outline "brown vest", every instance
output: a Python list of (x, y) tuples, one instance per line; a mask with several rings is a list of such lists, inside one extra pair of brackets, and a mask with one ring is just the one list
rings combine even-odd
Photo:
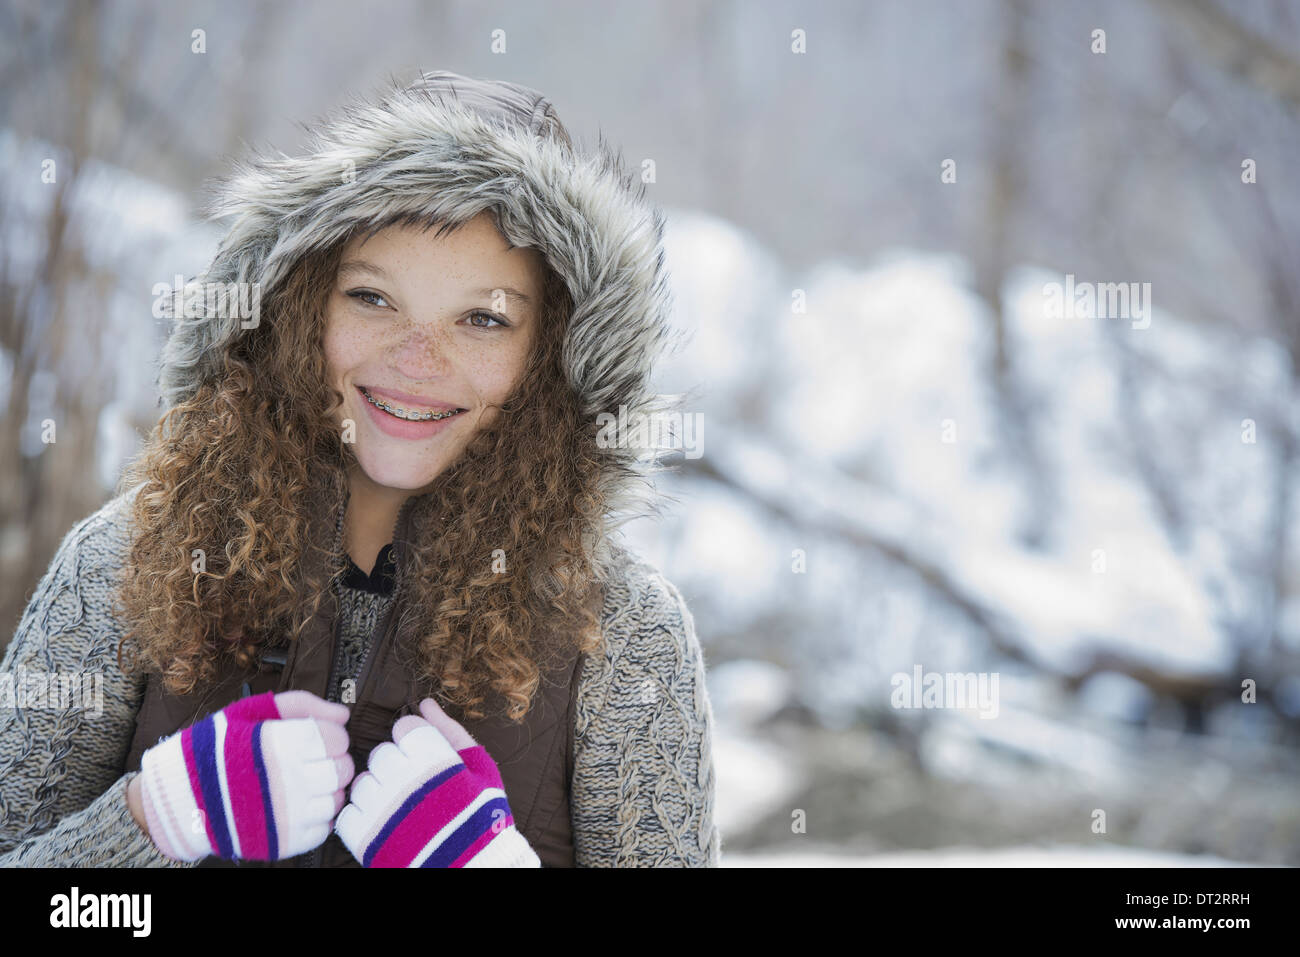
[[(583, 658), (569, 642), (553, 667), (543, 671), (542, 683), (522, 724), (515, 724), (499, 714), (501, 699), (495, 693), (486, 700), (488, 717), (471, 721), (449, 705), (444, 707), (488, 752), (498, 765), (515, 824), (547, 867), (574, 867), (574, 854), (569, 811), (570, 782), (572, 777), (574, 714)], [(125, 771), (138, 771), (143, 752), (159, 741), (248, 694), (305, 689), (326, 698), (335, 656), (337, 609), (331, 595), (321, 602), (321, 611), (304, 628), (298, 641), (264, 651), (260, 667), (243, 673), (228, 664), (211, 683), (182, 697), (166, 692), (158, 675), (149, 674)], [(418, 714), (418, 704), (429, 693), (398, 660), (396, 639), (406, 640), (405, 631), (398, 635), (403, 592), (400, 586), (387, 616), (378, 622), (363, 661), (347, 727), (350, 751), (357, 775), (366, 770), (370, 750), (391, 738), (393, 724), (405, 714)], [(334, 832), (313, 852), (274, 862), (242, 861), (238, 866), (360, 867)], [(411, 511), (417, 498), (410, 497), (399, 513), (393, 549), (400, 581), (410, 543)], [(215, 856), (204, 859), (199, 866), (235, 866)], [(599, 615), (602, 592), (599, 586), (593, 591), (591, 608)], [(321, 561), (324, 553), (312, 549), (313, 561)], [(331, 533), (342, 526), (332, 522)]]

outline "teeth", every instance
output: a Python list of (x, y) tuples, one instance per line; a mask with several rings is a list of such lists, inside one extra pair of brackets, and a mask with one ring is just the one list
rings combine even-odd
[(457, 409), (439, 413), (430, 412), (420, 413), (410, 411), (391, 406), (371, 396), (366, 390), (362, 389), (364, 397), (372, 404), (384, 411), (394, 416), (405, 420), (416, 421), (430, 421), (448, 418), (465, 410)]

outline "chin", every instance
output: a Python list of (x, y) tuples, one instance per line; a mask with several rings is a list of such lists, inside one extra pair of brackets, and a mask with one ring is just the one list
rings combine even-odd
[(359, 463), (367, 478), (376, 485), (387, 488), (413, 492), (418, 492), (432, 483), (440, 473), (442, 469), (430, 470), (426, 467), (418, 467), (413, 463), (409, 468), (390, 461), (382, 463), (367, 462), (364, 456), (359, 456)]

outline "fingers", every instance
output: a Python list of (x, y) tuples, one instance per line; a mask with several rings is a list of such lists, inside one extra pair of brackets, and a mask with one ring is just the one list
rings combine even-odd
[(346, 787), (352, 779), (355, 773), (355, 763), (350, 754), (344, 753), (342, 756), (334, 758), (336, 770), (337, 778), (339, 782), (339, 794), (342, 795), (342, 789)]
[[(462, 762), (443, 734), (431, 724), (422, 720), (418, 726), (413, 728), (404, 737), (400, 745), (394, 745), (404, 755), (407, 762), (426, 770), (432, 767), (449, 767)], [(384, 780), (382, 773), (379, 777)]]
[(334, 807), (336, 797), (332, 794), (324, 794), (313, 797), (306, 803), (303, 815), (304, 821), (325, 827), (324, 837), (328, 836), (330, 826), (337, 812)]
[(349, 803), (359, 814), (366, 815), (374, 814), (382, 805), (384, 794), (384, 790), (375, 777), (370, 771), (366, 771), (356, 777), (350, 790)]
[(348, 753), (349, 741), (349, 736), (345, 727), (341, 725), (316, 719), (305, 719), (315, 721), (323, 742), (326, 757), (336, 758)]
[(416, 728), (429, 725), (427, 721), (419, 715), (408, 715), (399, 719), (393, 726), (392, 739), (394, 743), (400, 746), (405, 735)]
[(476, 745), (475, 739), (457, 722), (446, 714), (433, 698), (425, 698), (420, 704), (419, 708), (422, 716), (439, 731), (455, 751)]
[[(313, 718), (297, 718), (266, 722), (263, 726), (263, 739), (269, 743), (280, 766), (287, 769), (286, 774), (295, 780), (307, 794), (328, 794), (345, 785), (346, 781), (341, 775), (351, 768), (351, 759), (347, 752), (347, 736), (344, 728)], [(326, 738), (332, 738), (333, 748), (327, 746)]]
[(336, 816), (333, 827), (342, 842), (358, 860), (364, 852), (362, 845), (364, 839), (366, 823), (366, 818), (363, 812), (353, 803), (349, 803)]
[(282, 858), (295, 856), (313, 850), (321, 844), (328, 838), (331, 831), (331, 822), (322, 816), (319, 823), (305, 826), (300, 834), (295, 839), (285, 842)]
[(411, 789), (426, 778), (431, 768), (448, 768), (461, 763), (461, 759), (451, 747), (444, 736), (430, 724), (414, 716), (407, 716), (397, 723), (406, 722), (400, 745), (392, 741), (383, 742), (372, 750), (368, 758), (367, 771), (356, 778), (351, 789), (351, 801), (364, 810), (381, 801), (383, 794), (392, 794)]
[(399, 747), (391, 741), (382, 743), (372, 750), (368, 760), (368, 771), (387, 789), (397, 790), (418, 773), (419, 769), (412, 767), (412, 763)]
[[(326, 774), (322, 765), (309, 765), (304, 771), (307, 785), (315, 796), (312, 800), (318, 813), (324, 813), (324, 801), (328, 800), (333, 806), (328, 816), (331, 822), (347, 802), (347, 787), (353, 776), (354, 770), (354, 762), (350, 755), (345, 754), (341, 757), (332, 759), (332, 776)], [(337, 786), (327, 796), (325, 789), (328, 783), (337, 782)]]
[(275, 694), (275, 702), (282, 718), (312, 718), (341, 725), (347, 724), (350, 712), (345, 704), (329, 702), (306, 690), (294, 690)]

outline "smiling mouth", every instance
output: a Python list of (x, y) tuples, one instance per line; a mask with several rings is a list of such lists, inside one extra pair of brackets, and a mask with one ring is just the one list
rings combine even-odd
[(431, 421), (449, 418), (469, 410), (461, 408), (442, 412), (416, 412), (391, 405), (384, 400), (375, 398), (363, 387), (357, 386), (368, 402), (385, 412), (397, 418), (408, 421)]

